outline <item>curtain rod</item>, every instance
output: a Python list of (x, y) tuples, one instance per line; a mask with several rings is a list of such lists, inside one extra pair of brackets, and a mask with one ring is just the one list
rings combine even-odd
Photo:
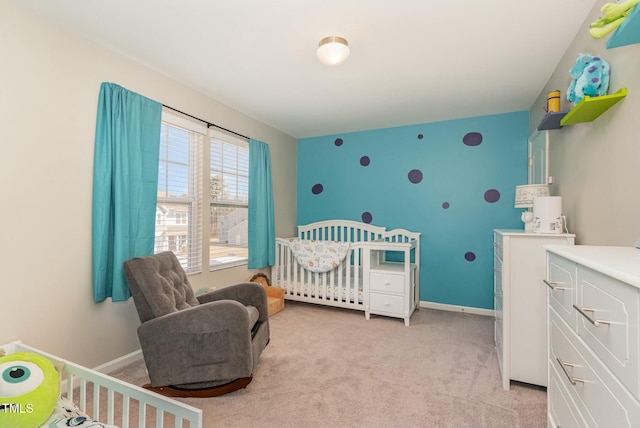
[(174, 111), (191, 118), (197, 120), (206, 124), (208, 128), (210, 127), (214, 127), (225, 131), (235, 135), (246, 139), (249, 140), (250, 138), (246, 136), (236, 132), (228, 129), (207, 121), (194, 116), (174, 108), (164, 104), (161, 105), (166, 108)]

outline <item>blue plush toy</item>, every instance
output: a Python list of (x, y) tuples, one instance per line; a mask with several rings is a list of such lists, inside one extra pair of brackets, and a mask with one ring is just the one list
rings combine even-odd
[(567, 92), (567, 101), (577, 104), (586, 96), (595, 97), (607, 94), (609, 85), (610, 67), (606, 61), (599, 57), (586, 54), (580, 54), (577, 59), (575, 65), (569, 70), (572, 80)]

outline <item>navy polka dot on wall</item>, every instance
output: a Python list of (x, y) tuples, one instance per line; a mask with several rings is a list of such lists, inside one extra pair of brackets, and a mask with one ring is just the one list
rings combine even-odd
[(343, 144), (343, 139), (341, 138), (337, 138), (335, 141), (335, 145), (339, 147), (340, 146)]
[(363, 166), (368, 166), (370, 163), (370, 158), (367, 156), (362, 156), (360, 159), (360, 165)]
[(413, 169), (415, 170), (411, 170), (408, 174), (408, 178), (411, 183), (416, 184), (421, 182), (423, 178), (423, 175), (421, 171), (417, 169)]
[(499, 200), (501, 195), (499, 191), (495, 189), (490, 189), (485, 192), (484, 197), (485, 201), (490, 203), (494, 203), (498, 201)]
[(475, 260), (476, 258), (476, 257), (475, 253), (471, 252), (466, 252), (464, 256), (467, 261), (471, 262)]
[(478, 132), (471, 132), (466, 134), (463, 138), (463, 143), (468, 146), (477, 146), (481, 144), (483, 139), (482, 134)]
[(369, 224), (372, 222), (372, 214), (369, 212), (363, 212), (361, 216), (363, 222)]
[(323, 189), (323, 188), (322, 184), (318, 184), (320, 183), (316, 184), (312, 187), (312, 193), (317, 195), (318, 194), (322, 193)]
[(449, 202), (445, 202), (442, 204), (442, 208), (444, 209), (448, 209), (450, 206)]
[(423, 139), (424, 135), (423, 137), (423, 134), (418, 134), (417, 137), (419, 139)]

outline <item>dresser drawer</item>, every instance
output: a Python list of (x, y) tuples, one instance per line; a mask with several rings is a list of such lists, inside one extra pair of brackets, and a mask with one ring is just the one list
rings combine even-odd
[[(593, 355), (575, 333), (560, 318), (553, 310), (549, 310), (549, 328), (550, 336), (549, 363), (561, 376), (561, 383), (567, 389), (579, 412), (587, 422), (587, 426), (610, 427), (640, 427), (640, 404), (629, 393)], [(551, 397), (555, 396), (551, 391)]]
[(503, 352), (504, 348), (503, 329), (503, 321), (496, 319), (494, 326), (494, 338), (496, 351), (498, 359), (498, 362), (501, 372), (503, 368)]
[(499, 294), (501, 296), (503, 291), (502, 280), (502, 261), (494, 256), (494, 292)]
[(577, 330), (577, 313), (573, 306), (576, 302), (577, 290), (577, 267), (575, 263), (553, 254), (549, 254), (548, 263), (548, 274), (547, 283), (549, 300), (549, 304), (572, 328)]
[(639, 373), (639, 308), (639, 289), (587, 268), (581, 268), (578, 272), (578, 297), (576, 306), (581, 311), (578, 316), (578, 333), (584, 341), (603, 362), (636, 396), (640, 396)]
[(374, 272), (370, 272), (370, 289), (373, 291), (379, 291), (383, 292), (403, 294), (404, 292), (404, 275), (393, 274)]
[(503, 260), (503, 238), (502, 234), (494, 233), (494, 253), (497, 258), (501, 261)]
[(370, 293), (370, 311), (375, 313), (399, 315), (403, 315), (404, 309), (403, 296), (374, 293)]
[(549, 369), (549, 381), (548, 392), (549, 396), (548, 407), (548, 426), (555, 428), (557, 427), (568, 428), (582, 428), (587, 426), (587, 424), (578, 410), (569, 392), (564, 385), (562, 379), (563, 374), (556, 371), (556, 365), (550, 364)]

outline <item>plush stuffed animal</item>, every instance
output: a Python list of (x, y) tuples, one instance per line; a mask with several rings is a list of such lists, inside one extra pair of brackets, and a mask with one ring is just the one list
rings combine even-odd
[(600, 9), (604, 16), (590, 24), (590, 32), (591, 36), (597, 39), (604, 37), (619, 27), (628, 15), (640, 1), (640, 0), (627, 0), (614, 3), (607, 3)]
[(0, 357), (0, 427), (23, 428), (32, 428), (41, 426), (50, 416), (58, 400), (60, 392), (60, 374), (49, 359), (37, 354), (29, 352), (18, 352)]
[(599, 96), (606, 95), (608, 91), (610, 74), (610, 65), (600, 57), (584, 54), (579, 54), (573, 67), (569, 70), (572, 80), (567, 92), (567, 101), (577, 104), (586, 96), (594, 97)]

